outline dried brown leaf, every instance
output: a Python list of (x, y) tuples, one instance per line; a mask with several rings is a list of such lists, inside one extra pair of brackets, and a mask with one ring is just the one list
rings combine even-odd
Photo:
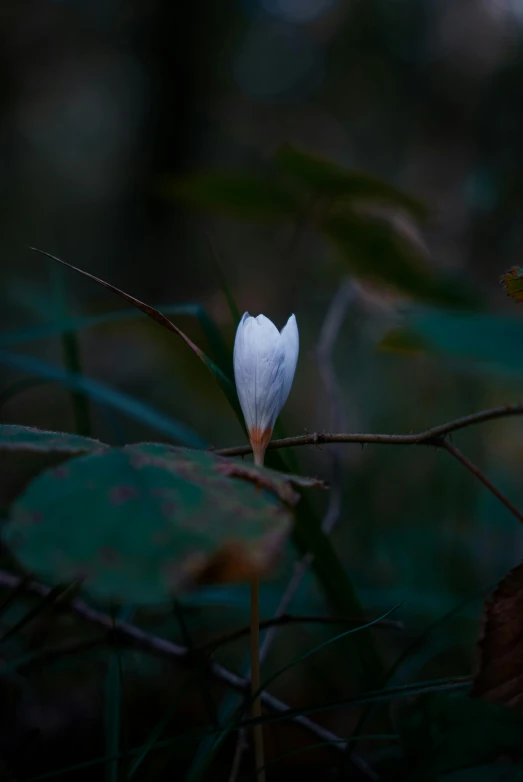
[(513, 569), (500, 583), (485, 605), (483, 616), (483, 628), (478, 644), (478, 658), (477, 667), (473, 680), (471, 695), (521, 709), (523, 705), (523, 563)]

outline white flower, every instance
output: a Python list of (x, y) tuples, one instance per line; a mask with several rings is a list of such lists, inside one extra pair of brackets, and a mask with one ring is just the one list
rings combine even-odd
[(262, 314), (255, 318), (245, 312), (238, 326), (234, 347), (234, 372), (237, 391), (254, 454), (255, 462), (261, 465), (276, 420), (288, 397), (293, 380), (299, 352), (299, 337), (295, 315), (291, 316), (280, 333), (272, 322)]

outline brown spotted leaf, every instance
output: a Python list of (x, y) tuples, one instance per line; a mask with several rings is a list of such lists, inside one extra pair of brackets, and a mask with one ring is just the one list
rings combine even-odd
[(520, 709), (523, 707), (523, 563), (512, 570), (500, 583), (484, 607), (482, 632), (478, 645), (478, 658), (477, 669), (473, 680), (472, 695)]
[(50, 583), (82, 579), (87, 589), (100, 599), (119, 600), (136, 604), (156, 604), (167, 601), (179, 590), (200, 583), (244, 582), (265, 575), (274, 564), (290, 531), (293, 516), (292, 507), (300, 497), (291, 487), (288, 477), (271, 470), (240, 465), (212, 453), (155, 444), (141, 444), (111, 449), (77, 458), (39, 475), (13, 505), (10, 521), (4, 529), (4, 539), (24, 568)]
[(512, 267), (501, 277), (501, 281), (507, 294), (519, 302), (523, 301), (523, 267)]

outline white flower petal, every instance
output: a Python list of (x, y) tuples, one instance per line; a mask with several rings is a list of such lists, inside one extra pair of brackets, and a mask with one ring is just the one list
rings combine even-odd
[(267, 431), (271, 432), (282, 405), (282, 397), (285, 379), (284, 369), (285, 357), (282, 339), (277, 329), (269, 319), (262, 315), (254, 318), (245, 313), (238, 327), (234, 347), (234, 373), (239, 400), (249, 432), (256, 430), (260, 436)]
[(283, 396), (281, 405), (284, 405), (288, 397), (293, 381), (299, 353), (299, 334), (295, 316), (293, 313), (290, 317), (281, 332), (281, 337), (284, 350), (285, 359)]

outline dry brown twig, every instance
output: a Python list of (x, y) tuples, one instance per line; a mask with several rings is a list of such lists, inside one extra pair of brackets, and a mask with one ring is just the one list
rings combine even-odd
[[(352, 443), (369, 444), (428, 446), (445, 450), (465, 467), (522, 523), (523, 515), (513, 504), (487, 477), (480, 468), (476, 465), (447, 439), (452, 433), (468, 427), (489, 421), (523, 414), (523, 403), (517, 403), (489, 409), (454, 420), (418, 433), (400, 434), (319, 433), (314, 433), (271, 441), (268, 447), (274, 449), (307, 445)], [(228, 457), (248, 454), (252, 450), (248, 445), (215, 450), (217, 454)]]
[[(523, 414), (523, 403), (517, 403), (481, 411), (477, 413), (462, 417), (418, 433), (400, 434), (332, 433), (323, 433), (317, 432), (271, 441), (267, 449), (276, 449), (309, 445), (328, 444), (351, 444), (420, 445), (439, 447), (444, 447), (443, 443), (446, 436), (454, 432), (470, 426), (501, 418)], [(251, 453), (251, 445), (243, 445), (214, 450), (216, 454), (228, 457), (245, 455)]]

